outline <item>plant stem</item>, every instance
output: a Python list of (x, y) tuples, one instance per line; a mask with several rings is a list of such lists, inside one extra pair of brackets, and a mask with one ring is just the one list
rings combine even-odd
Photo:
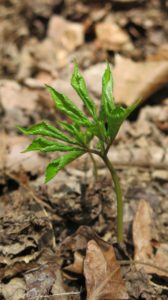
[(97, 179), (98, 175), (97, 167), (96, 162), (94, 158), (92, 153), (90, 152), (88, 152), (92, 161), (93, 165), (93, 173), (95, 180)]
[(120, 184), (120, 181), (118, 176), (110, 161), (107, 156), (108, 155), (103, 155), (105, 156), (101, 156), (106, 165), (110, 172), (111, 173), (112, 179), (114, 183), (115, 190), (117, 201), (117, 239), (118, 243), (122, 243), (123, 241), (123, 205), (122, 192)]

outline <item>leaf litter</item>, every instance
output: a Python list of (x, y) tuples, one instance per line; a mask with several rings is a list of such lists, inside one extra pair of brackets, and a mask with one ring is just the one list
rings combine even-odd
[[(167, 79), (167, 21), (165, 1), (112, 1), (108, 3), (69, 1), (55, 1), (51, 0), (18, 2), (9, 0), (7, 5), (3, 0), (1, 6), (0, 54), (0, 74), (1, 78), (0, 87), (0, 142), (0, 295), (2, 299), (16, 300), (36, 298), (53, 299), (84, 299), (94, 297), (95, 293), (101, 298), (107, 290), (112, 298), (117, 296), (117, 286), (122, 283), (122, 293), (127, 293), (130, 299), (154, 299), (163, 300), (167, 299), (167, 274), (160, 268), (167, 268), (167, 242), (168, 238), (167, 223), (168, 214), (167, 193), (167, 177), (168, 155), (167, 148), (167, 129), (168, 107), (166, 87)], [(99, 75), (106, 59), (114, 63), (116, 94), (120, 102), (125, 105), (139, 96), (144, 98), (144, 104), (135, 118), (134, 122), (128, 122), (119, 134), (113, 150), (108, 156), (113, 159), (121, 177), (125, 199), (125, 233), (126, 249), (119, 249), (115, 243), (115, 226), (116, 208), (110, 180), (101, 163), (98, 161), (100, 179), (95, 182), (90, 162), (83, 157), (77, 163), (73, 161), (70, 170), (63, 170), (58, 177), (45, 188), (43, 184), (43, 171), (50, 158), (57, 159), (50, 154), (45, 160), (43, 154), (29, 155), (24, 159), (20, 152), (29, 142), (19, 136), (15, 125), (29, 126), (44, 119), (50, 119), (53, 126), (55, 122), (55, 111), (53, 105), (42, 88), (44, 82), (57, 88), (62, 87), (62, 91), (73, 99), (74, 95), (67, 85), (67, 79), (73, 66), (69, 63), (75, 56), (81, 67), (92, 95), (99, 107), (100, 86)], [(106, 46), (99, 41), (102, 37), (96, 29), (106, 30), (107, 26), (112, 27), (114, 39), (106, 33)], [(58, 21), (64, 25), (57, 44), (55, 33), (51, 25)], [(118, 271), (119, 281), (112, 269), (115, 264), (122, 264)], [(82, 223), (90, 227), (82, 229), (73, 235)], [(76, 96), (75, 103), (81, 109), (82, 105)], [(95, 230), (100, 237), (91, 232), (89, 228)], [(101, 280), (101, 274), (105, 274), (106, 280)], [(108, 257), (114, 257), (114, 265)], [(116, 288), (108, 290), (109, 284)], [(134, 263), (135, 259), (143, 262)], [(131, 235), (131, 224), (134, 230)]]
[[(148, 264), (144, 265), (136, 264), (136, 268), (139, 269), (143, 267), (146, 272), (150, 274), (156, 274), (159, 276), (168, 277), (168, 248), (167, 243), (163, 243), (159, 242), (158, 236), (155, 234), (156, 230), (154, 226), (154, 220), (152, 214), (152, 209), (150, 205), (146, 201), (142, 200), (139, 203), (138, 207), (133, 224), (133, 237), (135, 250), (134, 255), (134, 260), (146, 263)], [(152, 267), (152, 265), (155, 266), (156, 267)], [(163, 265), (163, 270), (161, 269)]]

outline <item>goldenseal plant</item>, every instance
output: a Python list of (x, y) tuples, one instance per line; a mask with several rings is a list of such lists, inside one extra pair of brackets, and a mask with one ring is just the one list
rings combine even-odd
[[(87, 152), (91, 156), (93, 163), (94, 161), (93, 155), (99, 156), (104, 162), (111, 175), (114, 185), (117, 202), (117, 239), (120, 244), (123, 240), (123, 204), (122, 193), (119, 178), (111, 162), (108, 157), (108, 152), (123, 122), (138, 105), (140, 101), (136, 101), (134, 104), (127, 108), (115, 104), (113, 93), (113, 83), (112, 74), (108, 63), (102, 78), (102, 92), (100, 109), (98, 110), (94, 102), (88, 92), (85, 81), (80, 72), (77, 63), (75, 63), (74, 70), (72, 75), (71, 84), (79, 96), (83, 103), (87, 114), (82, 111), (65, 95), (60, 93), (51, 86), (46, 85), (47, 89), (50, 93), (57, 109), (64, 114), (69, 120), (69, 122), (57, 122), (58, 128), (54, 127), (47, 122), (43, 121), (27, 129), (18, 127), (21, 132), (27, 135), (35, 135), (42, 136), (36, 138), (23, 152), (33, 151), (50, 152), (63, 152), (64, 154), (49, 163), (46, 169), (45, 176), (45, 183), (47, 183), (62, 169), (67, 165)], [(91, 142), (94, 138), (94, 147)]]

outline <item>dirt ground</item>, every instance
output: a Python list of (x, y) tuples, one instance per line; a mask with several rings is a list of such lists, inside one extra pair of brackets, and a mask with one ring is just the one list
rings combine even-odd
[[(168, 6), (165, 0), (118, 0), (112, 1), (42, 0), (0, 0), (0, 158), (0, 300), (53, 299), (76, 300), (158, 299), (168, 299), (168, 39)], [(17, 126), (28, 127), (44, 119), (53, 124), (65, 117), (58, 112), (44, 86), (48, 84), (67, 95), (82, 109), (82, 103), (69, 84), (75, 58), (78, 62), (91, 95), (99, 107), (101, 94), (101, 78), (108, 59), (110, 63), (114, 78), (114, 94), (117, 102), (126, 106), (141, 98), (142, 103), (123, 125), (114, 144), (109, 152), (109, 157), (118, 172), (121, 182), (124, 198), (124, 243), (118, 246), (116, 238), (116, 200), (110, 175), (101, 161), (97, 159), (98, 173), (97, 180), (93, 174), (93, 167), (89, 157), (85, 155), (73, 162), (63, 170), (48, 184), (44, 185), (44, 171), (51, 158), (56, 158), (57, 154), (43, 154), (36, 152), (20, 153), (30, 142), (32, 137), (26, 137), (18, 131)]]

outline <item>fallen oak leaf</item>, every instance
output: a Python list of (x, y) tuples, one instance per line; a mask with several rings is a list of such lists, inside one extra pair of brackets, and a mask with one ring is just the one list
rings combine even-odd
[(82, 255), (77, 251), (74, 254), (74, 262), (71, 264), (63, 268), (64, 274), (65, 277), (69, 279), (74, 280), (74, 276), (72, 276), (72, 272), (74, 274), (80, 275), (83, 274), (83, 266), (84, 256)]
[[(156, 274), (160, 276), (168, 277), (168, 272), (165, 270), (168, 270), (168, 248), (167, 244), (157, 242), (153, 243), (151, 242), (156, 239), (153, 238), (154, 226), (153, 217), (152, 219), (153, 212), (151, 207), (145, 200), (141, 200), (139, 204), (133, 224), (133, 238), (135, 250), (134, 255), (134, 260), (136, 263), (136, 267), (138, 270), (142, 268), (142, 264), (146, 273), (152, 274)], [(164, 264), (164, 271), (159, 267)]]
[(110, 245), (108, 251), (104, 252), (101, 248), (96, 242), (95, 240), (90, 240), (87, 245), (86, 257), (84, 260), (84, 275), (86, 280), (87, 296), (87, 300), (96, 300), (107, 299), (111, 300), (122, 299), (128, 299), (128, 295), (127, 293), (125, 284), (122, 278), (120, 270), (120, 266), (117, 261), (115, 255), (113, 247)]
[(77, 278), (79, 274), (83, 274), (83, 270), (84, 254), (82, 255), (80, 251), (85, 252), (87, 247), (87, 243), (91, 240), (96, 240), (96, 241), (99, 245), (102, 244), (102, 247), (107, 247), (108, 244), (101, 239), (95, 232), (94, 230), (87, 226), (82, 225), (79, 228), (74, 234), (68, 237), (62, 242), (61, 247), (61, 251), (65, 251), (69, 250), (73, 252), (74, 258), (74, 262), (71, 264), (63, 268), (65, 277), (69, 279), (73, 279), (74, 281), (74, 276), (72, 276), (73, 272), (75, 274), (76, 272)]
[[(123, 57), (118, 54), (115, 57), (115, 65), (113, 69), (114, 83), (114, 96), (117, 102), (124, 104), (128, 106), (138, 99), (143, 99), (144, 102), (150, 97), (161, 89), (167, 83), (168, 73), (168, 62), (166, 59), (158, 61), (154, 61), (136, 62), (128, 58)], [(95, 95), (98, 100), (101, 95), (101, 89), (99, 84), (100, 80), (101, 74), (105, 66), (105, 63), (99, 63), (87, 69), (84, 74), (89, 90)]]
[[(75, 255), (79, 251), (83, 253), (86, 251), (86, 257), (81, 255), (81, 260), (74, 258), (74, 263), (69, 266), (64, 268), (65, 272), (67, 270), (73, 272), (80, 269), (80, 272), (84, 273), (85, 278), (88, 278), (88, 274), (87, 270), (89, 269), (88, 261), (91, 257), (89, 251), (92, 251), (93, 247), (93, 256), (96, 262), (98, 263), (100, 258), (103, 261), (102, 266), (107, 266), (107, 274), (105, 278), (105, 272), (100, 279), (105, 279), (102, 284), (102, 289), (108, 292), (107, 285), (109, 285), (110, 293), (110, 298), (108, 297), (109, 300), (122, 299), (128, 299), (128, 296), (125, 285), (120, 272), (120, 266), (116, 259), (114, 250), (112, 246), (108, 243), (103, 240), (96, 234), (94, 230), (87, 226), (80, 226), (78, 230), (71, 236), (66, 238), (63, 242), (61, 246), (61, 251), (71, 250)], [(93, 272), (97, 271), (97, 266), (95, 270), (93, 264), (89, 267), (93, 268)], [(92, 293), (90, 299), (94, 300)], [(123, 293), (120, 297), (119, 293)], [(101, 299), (96, 297), (96, 300)], [(106, 298), (101, 298), (102, 299), (108, 299)], [(114, 294), (112, 295), (112, 290)], [(119, 297), (115, 299), (114, 297)], [(119, 290), (117, 293), (117, 289)]]

